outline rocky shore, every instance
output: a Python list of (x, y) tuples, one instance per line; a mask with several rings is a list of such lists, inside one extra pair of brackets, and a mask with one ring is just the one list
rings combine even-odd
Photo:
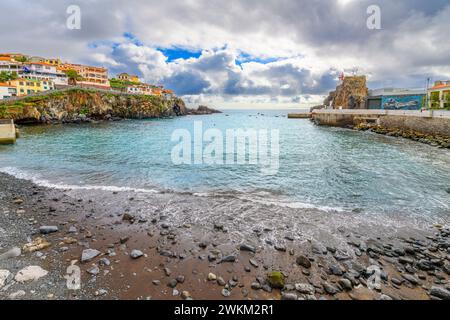
[(136, 95), (81, 88), (73, 88), (61, 91), (56, 91), (34, 96), (27, 96), (17, 100), (5, 100), (0, 103), (0, 118), (13, 119), (16, 124), (40, 124), (63, 123), (78, 123), (107, 120), (130, 119), (160, 118), (186, 115), (188, 110), (183, 100), (177, 97), (168, 98), (161, 96)]
[(422, 143), (437, 147), (444, 148), (450, 148), (450, 138), (438, 135), (431, 135), (410, 130), (397, 128), (391, 129), (385, 128), (376, 124), (362, 122), (352, 128), (355, 130), (362, 131), (368, 131), (389, 136), (395, 137), (399, 137), (416, 141)]
[[(110, 189), (55, 189), (43, 187), (0, 172), (0, 299), (283, 299), (287, 300), (346, 299), (364, 300), (419, 299), (450, 299), (450, 231), (447, 226), (437, 225), (412, 226), (401, 220), (397, 226), (373, 221), (368, 217), (336, 213), (321, 213), (316, 210), (281, 208), (271, 205), (259, 205), (227, 196), (201, 197), (191, 194), (179, 194), (168, 192), (139, 192)], [(81, 290), (70, 290), (67, 286), (68, 279), (80, 268)], [(254, 209), (262, 213), (261, 217), (252, 219)]]

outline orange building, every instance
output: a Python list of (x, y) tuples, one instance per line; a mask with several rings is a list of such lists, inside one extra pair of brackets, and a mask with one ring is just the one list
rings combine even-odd
[(64, 63), (57, 66), (58, 70), (66, 72), (66, 71), (73, 70), (77, 72), (81, 79), (80, 80), (76, 80), (76, 84), (81, 86), (92, 87), (103, 89), (110, 89), (110, 84), (108, 78), (108, 72), (106, 68), (90, 66), (81, 65), (77, 64)]

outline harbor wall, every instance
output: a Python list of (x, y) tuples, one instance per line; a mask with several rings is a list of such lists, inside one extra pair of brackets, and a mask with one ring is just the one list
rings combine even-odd
[(410, 111), (406, 110), (402, 111), (396, 110), (317, 110), (312, 113), (312, 118), (314, 122), (320, 125), (324, 125), (342, 127), (353, 127), (358, 125), (362, 122), (373, 123), (381, 127), (388, 129), (396, 129), (412, 131), (430, 135), (434, 135), (450, 137), (450, 111), (441, 110), (419, 111)]

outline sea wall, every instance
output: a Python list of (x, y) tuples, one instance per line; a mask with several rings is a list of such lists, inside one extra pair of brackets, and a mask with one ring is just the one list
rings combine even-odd
[(73, 88), (69, 90), (49, 92), (50, 93), (33, 96), (29, 96), (18, 99), (10, 100), (5, 100), (0, 102), (0, 118), (7, 119), (13, 119), (17, 124), (26, 123), (58, 123), (87, 122), (95, 120), (105, 120), (117, 118), (127, 118), (134, 119), (168, 117), (171, 116), (186, 115), (188, 111), (183, 100), (179, 98), (167, 98), (156, 96), (133, 95), (116, 93), (98, 90)]
[(0, 120), (0, 144), (11, 144), (15, 143), (17, 134), (16, 131), (15, 126), (12, 120)]
[(438, 144), (446, 146), (450, 137), (450, 111), (415, 111), (365, 110), (317, 110), (312, 113), (312, 120), (319, 125), (323, 125), (352, 128), (362, 130), (372, 130), (379, 133), (397, 135), (419, 140), (425, 138), (434, 142), (438, 141)]

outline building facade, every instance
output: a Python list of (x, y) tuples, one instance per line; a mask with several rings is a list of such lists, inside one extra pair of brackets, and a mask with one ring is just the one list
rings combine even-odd
[(17, 88), (7, 83), (0, 83), (0, 100), (5, 99), (11, 98), (12, 97), (17, 96)]
[(79, 80), (76, 80), (76, 84), (81, 86), (92, 87), (102, 89), (110, 89), (110, 85), (108, 77), (108, 73), (106, 68), (90, 66), (81, 65), (77, 64), (64, 63), (57, 67), (59, 71), (66, 72), (72, 70), (76, 71), (80, 78)]
[(35, 80), (39, 80), (45, 82), (52, 82), (54, 85), (63, 87), (68, 85), (68, 79), (67, 75), (63, 72), (57, 69), (57, 67), (51, 64), (44, 62), (32, 62), (25, 65), (23, 76), (25, 78)]
[(140, 82), (139, 77), (136, 75), (130, 75), (127, 73), (122, 73), (116, 76), (120, 80), (124, 81), (128, 81), (138, 83)]
[(0, 56), (0, 72), (8, 72), (15, 73), (19, 75), (23, 72), (23, 64), (14, 60), (13, 58), (9, 57), (4, 57)]
[(426, 91), (422, 89), (404, 89), (384, 88), (386, 89), (371, 90), (367, 99), (366, 104), (367, 109), (397, 110), (419, 110), (425, 107), (426, 95)]
[(154, 95), (154, 91), (152, 86), (147, 84), (141, 84), (137, 85), (131, 85), (127, 87), (127, 93), (132, 94), (150, 95)]
[(12, 86), (12, 87), (16, 88), (17, 96), (23, 96), (41, 92), (54, 89), (54, 86), (52, 82), (47, 80), (42, 81), (33, 79), (19, 78), (19, 79), (8, 81), (8, 85)]
[(450, 108), (450, 80), (448, 81), (437, 81), (433, 87), (428, 90), (428, 95), (429, 107), (432, 108), (439, 108), (441, 109), (446, 108)]

